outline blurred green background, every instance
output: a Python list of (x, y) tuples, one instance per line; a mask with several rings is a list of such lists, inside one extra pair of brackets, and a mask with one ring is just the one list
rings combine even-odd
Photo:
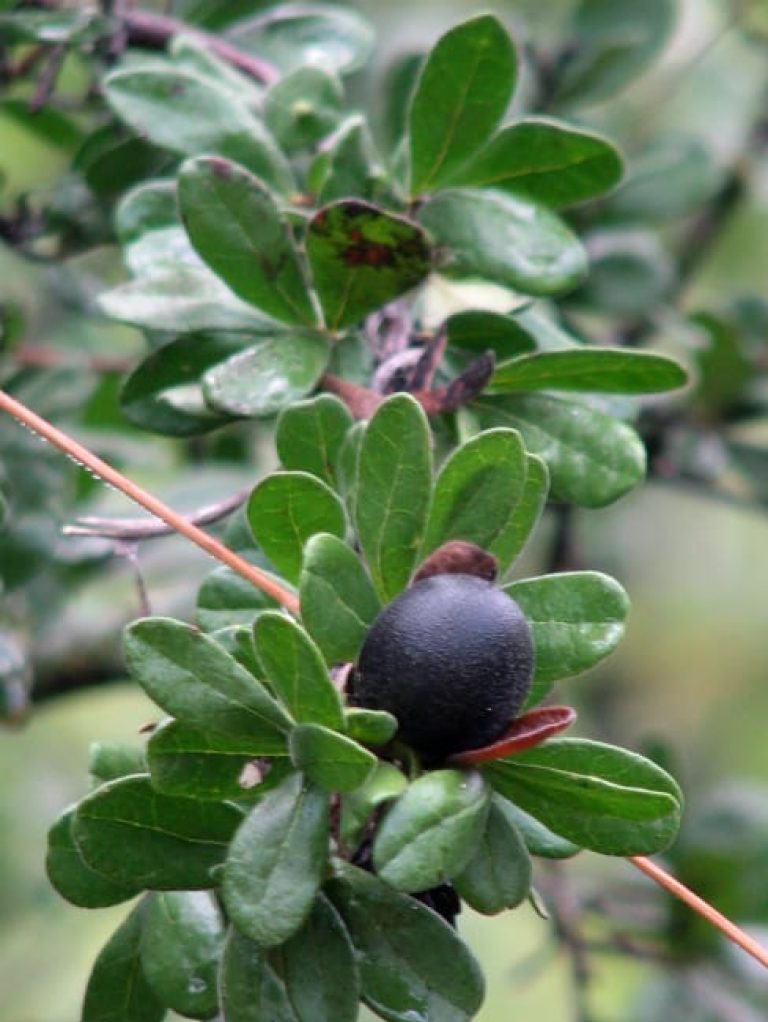
[[(691, 801), (728, 778), (768, 785), (768, 519), (760, 513), (653, 482), (605, 510), (579, 513), (576, 527), (583, 566), (613, 573), (629, 591), (634, 606), (626, 640), (605, 666), (561, 693), (582, 710), (576, 733), (638, 748), (650, 739), (664, 738), (673, 746), (678, 772)], [(93, 957), (125, 911), (124, 906), (90, 913), (66, 905), (48, 886), (43, 869), (46, 830), (59, 810), (80, 796), (87, 785), (87, 752), (92, 739), (139, 740), (138, 729), (158, 712), (134, 687), (121, 682), (43, 703), (22, 727), (0, 734), (0, 1021), (5, 1022), (74, 1022)], [(674, 36), (657, 66), (615, 100), (591, 107), (587, 119), (631, 148), (647, 133), (682, 130), (705, 141), (725, 163), (739, 145), (768, 82), (767, 54), (734, 29), (734, 17), (753, 7), (764, 15), (765, 4), (730, 4), (722, 0), (683, 0)], [(510, 1018), (568, 1022), (574, 1017), (569, 962), (553, 941), (548, 924), (526, 906), (499, 919), (462, 918), (461, 928), (484, 964), (490, 989), (478, 1022), (505, 1022)], [(768, 166), (762, 187), (751, 190), (682, 299), (687, 309), (713, 305), (764, 288), (768, 258)], [(70, 657), (94, 643), (115, 641), (121, 625), (135, 612), (136, 599), (130, 567), (115, 561), (95, 580), (81, 587), (45, 636), (45, 658)], [(104, 349), (101, 325), (68, 319), (60, 282), (0, 251), (0, 290), (25, 308), (29, 325), (41, 341)], [(412, 3), (359, 0), (379, 29), (381, 63), (401, 48), (424, 47), (453, 19), (478, 8), (458, 0)], [(66, 166), (66, 157), (38, 137), (34, 125), (0, 113), (0, 157), (10, 192), (47, 190)], [(175, 538), (154, 543), (141, 560), (155, 612), (189, 613), (195, 584), (209, 564)], [(128, 433), (120, 438), (120, 452), (159, 493), (191, 506), (233, 486), (222, 474), (166, 481), (175, 463), (171, 443)], [(601, 1022), (626, 1022), (632, 993), (647, 979), (647, 966), (608, 956), (596, 960), (594, 1003)], [(524, 0), (482, 5), (542, 36), (556, 31), (570, 4)], [(621, 862), (607, 864), (586, 853), (570, 866), (587, 890), (630, 879), (631, 867)], [(541, 571), (552, 524), (546, 519), (519, 572)], [(110, 350), (139, 351), (141, 342), (131, 331), (109, 327)], [(131, 513), (116, 495), (104, 493), (103, 506), (114, 514)]]

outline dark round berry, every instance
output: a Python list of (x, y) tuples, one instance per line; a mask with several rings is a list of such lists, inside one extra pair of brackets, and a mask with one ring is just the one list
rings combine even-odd
[(474, 576), (459, 574), (440, 574), (418, 582), (388, 605), (375, 620), (363, 645), (353, 677), (353, 697), (360, 706), (390, 711), (399, 721), (398, 737), (417, 751), (426, 762), (438, 762), (450, 754), (488, 744), (498, 738), (520, 710), (530, 687), (533, 669), (533, 645), (529, 625), (517, 604), (495, 585)]

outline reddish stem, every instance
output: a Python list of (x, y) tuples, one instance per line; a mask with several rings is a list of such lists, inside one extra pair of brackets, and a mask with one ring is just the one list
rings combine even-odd
[(451, 764), (465, 766), (474, 766), (514, 755), (536, 746), (549, 738), (571, 726), (577, 717), (576, 712), (573, 708), (564, 706), (547, 706), (536, 708), (515, 719), (509, 727), (502, 738), (488, 745), (458, 753), (450, 757)]

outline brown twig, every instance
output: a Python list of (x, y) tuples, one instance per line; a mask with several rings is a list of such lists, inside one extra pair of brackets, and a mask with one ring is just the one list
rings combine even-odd
[(56, 368), (70, 366), (74, 368), (84, 368), (97, 373), (121, 373), (128, 372), (135, 366), (135, 361), (122, 356), (78, 353), (74, 353), (43, 344), (26, 344), (10, 352), (10, 356), (17, 364), (33, 368)]
[(76, 441), (0, 389), (0, 410), (4, 411), (90, 471), (160, 519), (218, 560), (229, 567), (263, 592), (274, 599), (292, 613), (298, 613), (299, 602), (296, 596), (263, 572), (240, 557), (231, 550), (140, 487)]
[(33, 94), (28, 104), (28, 112), (33, 115), (40, 112), (46, 104), (55, 88), (55, 84), (67, 54), (67, 49), (65, 45), (61, 44), (51, 48), (47, 56)]
[[(177, 530), (165, 523), (152, 520), (128, 518), (109, 518), (89, 516), (78, 518), (75, 522), (64, 526), (62, 531), (65, 536), (95, 536), (123, 541), (141, 541), (172, 534)], [(187, 521), (198, 526), (213, 524), (228, 516), (244, 503), (250, 491), (245, 489), (185, 516)]]

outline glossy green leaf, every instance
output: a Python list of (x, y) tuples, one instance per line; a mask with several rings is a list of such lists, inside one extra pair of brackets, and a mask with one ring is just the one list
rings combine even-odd
[(178, 184), (181, 215), (190, 239), (196, 251), (210, 267), (238, 296), (276, 319), (293, 324), (312, 325), (316, 319), (303, 268), (288, 225), (269, 191), (260, 180), (233, 162), (212, 156), (202, 156), (184, 163), (180, 171)]
[(140, 239), (143, 235), (159, 230), (180, 226), (175, 179), (158, 179), (141, 183), (123, 196), (116, 206), (115, 215), (115, 229), (122, 245), (127, 246)]
[(431, 253), (424, 233), (417, 224), (356, 199), (344, 199), (320, 209), (309, 223), (306, 245), (313, 279), (325, 316), (326, 325), (333, 330), (357, 324), (364, 316), (413, 288), (425, 278), (431, 267)]
[(140, 886), (117, 882), (92, 868), (83, 859), (73, 838), (72, 829), (75, 807), (70, 807), (61, 813), (49, 831), (46, 861), (46, 872), (49, 880), (58, 893), (70, 903), (85, 908), (97, 908), (118, 904), (133, 897), (142, 890)]
[(548, 118), (529, 118), (503, 128), (473, 160), (462, 168), (454, 178), (456, 183), (473, 187), (498, 189), (529, 198), (553, 209), (559, 209), (592, 199), (613, 189), (622, 177), (623, 166), (619, 152), (603, 137)]
[(360, 787), (367, 779), (376, 765), (376, 756), (350, 738), (321, 725), (312, 723), (299, 725), (291, 731), (289, 744), (292, 761), (297, 768), (305, 774), (309, 781), (330, 792), (351, 792)]
[(351, 737), (362, 744), (376, 747), (385, 745), (395, 735), (398, 725), (397, 719), (391, 714), (386, 711), (366, 709), (352, 706), (345, 710), (346, 733)]
[(500, 570), (505, 570), (518, 547), (518, 536), (509, 527), (525, 488), (527, 458), (518, 432), (506, 429), (496, 429), (481, 433), (455, 450), (442, 466), (436, 480), (421, 553), (422, 558), (449, 540), (459, 539), (474, 543), (498, 558)]
[(445, 322), (448, 344), (454, 346), (476, 352), (493, 351), (500, 360), (528, 353), (536, 349), (536, 339), (514, 317), (481, 310), (467, 310), (450, 316)]
[(129, 625), (125, 632), (124, 651), (127, 665), (133, 677), (159, 706), (183, 723), (250, 740), (254, 754), (279, 754), (284, 748), (284, 733), (290, 722), (284, 711), (257, 680), (214, 640), (190, 626), (168, 618), (143, 618)]
[(546, 505), (549, 489), (549, 473), (545, 462), (537, 456), (528, 454), (526, 458), (526, 476), (522, 493), (507, 523), (505, 531), (505, 551), (508, 564), (512, 564), (521, 552), (537, 524)]
[(379, 760), (375, 768), (361, 787), (345, 796), (342, 801), (342, 808), (340, 833), (342, 842), (349, 848), (354, 849), (362, 839), (364, 827), (374, 810), (385, 803), (394, 800), (404, 792), (408, 785), (408, 780), (399, 769), (387, 761)]
[(340, 448), (336, 466), (338, 489), (344, 500), (351, 517), (355, 517), (354, 509), (356, 500), (360, 454), (364, 436), (367, 430), (367, 423), (363, 421), (358, 421), (349, 430)]
[(278, 419), (275, 436), (276, 448), (282, 465), (285, 469), (309, 472), (333, 487), (336, 476), (336, 463), (342, 443), (353, 421), (351, 414), (339, 399), (329, 394), (322, 394), (305, 401), (294, 403), (283, 411)]
[(245, 935), (266, 948), (281, 944), (297, 931), (309, 914), (320, 884), (327, 857), (329, 825), (328, 796), (319, 789), (305, 783), (299, 774), (292, 774), (262, 799), (245, 819), (233, 839), (224, 871), (222, 892), (226, 909), (234, 925)]
[(355, 660), (369, 628), (381, 607), (370, 579), (356, 553), (340, 539), (328, 534), (319, 534), (312, 537), (306, 545), (299, 586), (302, 621), (329, 664)]
[(523, 356), (497, 365), (494, 375), (487, 388), (487, 393), (505, 393), (534, 390), (570, 390), (603, 393), (641, 394), (656, 393), (679, 388), (687, 382), (687, 375), (679, 363), (668, 357), (647, 352), (618, 350), (596, 347), (585, 347), (578, 349), (554, 352), (540, 352)]
[(301, 568), (304, 544), (316, 533), (328, 533), (343, 539), (346, 529), (346, 520), (343, 506), (334, 492), (316, 477), (305, 472), (282, 472), (269, 475), (255, 487), (248, 502), (247, 511), (250, 528), (259, 546), (285, 577), (293, 582), (298, 581)]
[(330, 133), (342, 117), (343, 91), (337, 77), (319, 66), (306, 65), (279, 79), (269, 90), (264, 99), (264, 116), (266, 125), (286, 152), (309, 148), (318, 143)]
[(123, 284), (99, 295), (99, 305), (108, 317), (146, 329), (187, 333), (197, 331), (239, 330), (263, 333), (265, 325), (265, 316), (236, 297), (228, 287), (208, 270), (184, 266), (174, 269), (164, 269), (151, 276)]
[(162, 1022), (166, 1014), (166, 1007), (152, 990), (143, 971), (140, 954), (143, 921), (146, 905), (142, 901), (131, 912), (112, 935), (97, 957), (87, 983), (80, 1022)]
[(485, 143), (497, 126), (508, 106), (516, 82), (517, 62), (513, 45), (505, 29), (494, 15), (484, 14), (457, 25), (442, 36), (431, 50), (419, 76), (411, 104), (409, 120), (410, 170), (410, 189), (412, 197), (430, 191), (454, 176), (456, 171)]
[(411, 784), (389, 810), (378, 828), (373, 847), (373, 863), (379, 876), (396, 888), (407, 891), (422, 891), (445, 882), (461, 872), (475, 852), (486, 821), (490, 802), (490, 793), (480, 774), (474, 771), (436, 770), (425, 774)]
[(424, 411), (411, 396), (403, 394), (391, 397), (380, 405), (366, 429), (360, 451), (355, 503), (355, 522), (360, 543), (368, 564), (376, 590), (384, 602), (393, 599), (406, 585), (423, 537), (431, 490), (431, 467), (430, 432)]
[(527, 294), (545, 296), (557, 294), (574, 288), (587, 274), (587, 257), (581, 243), (560, 218), (544, 206), (528, 199), (493, 190), (455, 188), (438, 193), (419, 210), (419, 219), (444, 251), (448, 266), (461, 273), (476, 275)]
[(257, 614), (262, 610), (275, 607), (275, 601), (231, 569), (227, 567), (219, 567), (211, 572), (204, 580), (197, 594), (196, 619), (200, 628), (209, 632), (236, 625), (251, 626)]
[(120, 408), (128, 421), (144, 429), (170, 436), (194, 436), (216, 428), (231, 420), (231, 416), (215, 411), (205, 402), (200, 381), (205, 371), (228, 358), (248, 344), (249, 338), (241, 334), (196, 334), (181, 337), (159, 348), (142, 361), (125, 380), (120, 391)]
[(330, 678), (320, 650), (297, 622), (279, 611), (265, 611), (255, 621), (254, 632), (256, 653), (274, 690), (296, 722), (324, 724), (331, 728), (342, 730), (344, 723), (340, 697)]
[[(147, 747), (148, 764), (153, 788), (164, 794), (207, 800), (238, 799), (245, 793), (239, 780), (247, 763), (262, 754), (249, 739), (217, 734), (171, 720), (164, 723), (152, 734)], [(287, 754), (287, 747), (283, 746), (283, 754)]]
[(290, 193), (294, 186), (288, 163), (263, 125), (247, 108), (246, 104), (236, 102), (230, 93), (196, 74), (176, 68), (146, 65), (122, 69), (111, 73), (103, 82), (104, 95), (115, 113), (143, 138), (162, 148), (187, 156), (211, 153), (240, 163), (281, 193)]
[(98, 784), (134, 773), (145, 773), (147, 768), (145, 750), (143, 746), (119, 742), (95, 742), (90, 745), (88, 769), (91, 776)]
[(252, 626), (252, 624), (236, 624), (218, 628), (210, 632), (212, 638), (229, 653), (252, 675), (260, 680), (263, 674), (262, 668), (256, 657)]
[(722, 182), (724, 172), (711, 150), (700, 139), (675, 133), (655, 140), (630, 161), (628, 178), (610, 200), (610, 211), (626, 218), (652, 221), (688, 215), (699, 209), (715, 195)]
[(283, 983), (269, 962), (266, 951), (256, 943), (232, 928), (225, 943), (219, 979), (221, 1005), (226, 1022), (289, 1022), (299, 1022), (286, 993)]
[(495, 761), (482, 769), (485, 776), (501, 795), (518, 805), (556, 833), (581, 846), (603, 854), (627, 856), (651, 854), (665, 849), (675, 837), (679, 826), (682, 796), (676, 783), (667, 773), (650, 761), (629, 751), (600, 743), (577, 739), (555, 739), (506, 760)]
[(599, 309), (601, 314), (632, 318), (646, 316), (649, 310), (667, 302), (674, 292), (677, 276), (676, 266), (662, 239), (656, 232), (640, 227), (625, 227), (618, 225), (591, 232), (585, 240), (591, 254), (589, 277), (571, 298), (574, 303), (592, 309)]
[(233, 40), (239, 47), (267, 59), (284, 73), (309, 65), (318, 65), (330, 72), (348, 74), (361, 68), (366, 62), (374, 44), (373, 30), (367, 20), (357, 11), (336, 5), (317, 3), (288, 3), (254, 18), (235, 24), (232, 30)]
[(455, 877), (453, 883), (459, 896), (477, 911), (487, 915), (497, 914), (507, 908), (514, 908), (526, 898), (529, 892), (531, 879), (531, 862), (524, 842), (517, 828), (514, 817), (508, 811), (509, 803), (496, 796), (491, 803), (482, 834), (474, 853), (460, 874)]
[(353, 115), (345, 121), (327, 144), (328, 150), (320, 153), (313, 167), (313, 172), (318, 175), (317, 188), (319, 203), (324, 205), (353, 196), (374, 202), (384, 189), (386, 173), (376, 149), (367, 121), (361, 115)]
[(308, 331), (293, 331), (262, 342), (239, 352), (205, 372), (203, 376), (203, 391), (206, 401), (216, 410), (230, 415), (254, 417), (271, 417), (312, 390), (326, 367), (328, 359), (327, 341), (319, 334)]
[(336, 1022), (357, 1022), (359, 1006), (359, 976), (354, 948), (343, 922), (337, 911), (326, 897), (319, 894), (305, 923), (286, 943), (280, 951), (281, 970), (287, 993), (299, 1022), (316, 1022), (320, 1019)]
[(504, 589), (518, 603), (531, 626), (535, 652), (534, 680), (526, 705), (531, 705), (543, 697), (552, 682), (581, 673), (594, 666), (611, 653), (622, 638), (630, 604), (626, 592), (613, 578), (597, 572), (584, 571), (553, 574), (512, 583)]
[(164, 1004), (183, 1016), (195, 1019), (210, 1019), (218, 1014), (217, 974), (224, 938), (224, 925), (220, 911), (211, 893), (199, 891), (156, 892), (149, 898), (142, 933), (140, 951), (142, 968), (149, 984)]
[(336, 876), (324, 889), (341, 913), (358, 954), (363, 1000), (387, 1022), (434, 1022), (445, 1019), (454, 1022), (469, 1022), (480, 1008), (484, 995), (484, 980), (478, 964), (452, 927), (436, 914), (412, 898), (399, 892), (372, 874), (345, 863), (338, 863)]
[(589, 507), (601, 507), (614, 501), (643, 480), (646, 466), (645, 448), (639, 436), (630, 426), (583, 404), (541, 394), (480, 398), (471, 405), (483, 426), (504, 426), (520, 430), (527, 450), (540, 456), (549, 468), (553, 498)]
[[(581, 850), (579, 846), (554, 833), (538, 820), (505, 798), (503, 802), (505, 812), (521, 835), (529, 853), (538, 857), (554, 859), (563, 859), (572, 857)], [(494, 799), (501, 799), (500, 795), (495, 795)]]
[(91, 868), (120, 883), (160, 890), (208, 888), (214, 886), (212, 870), (224, 860), (229, 842), (241, 819), (239, 811), (227, 803), (202, 802), (195, 799), (170, 796), (155, 792), (146, 775), (134, 775), (102, 785), (78, 804), (72, 826), (74, 840), (83, 858)]

